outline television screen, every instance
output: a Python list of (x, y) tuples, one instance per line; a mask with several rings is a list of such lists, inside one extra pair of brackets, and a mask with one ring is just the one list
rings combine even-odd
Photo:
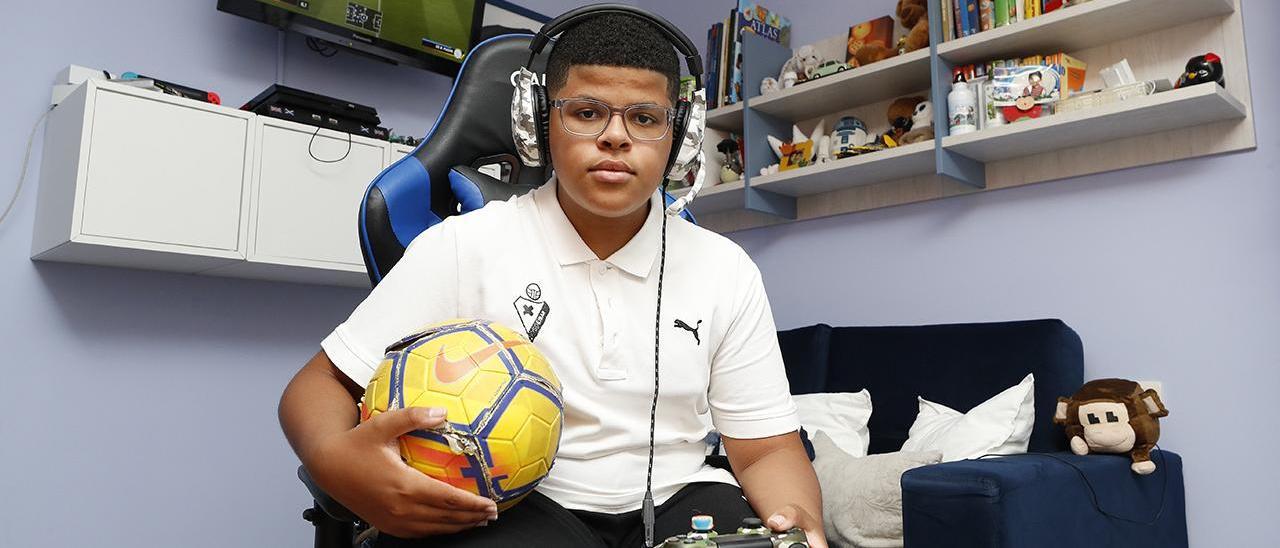
[(414, 66), (450, 75), (454, 75), (477, 37), (483, 15), (484, 0), (218, 0), (218, 9), (317, 38), (392, 62)]

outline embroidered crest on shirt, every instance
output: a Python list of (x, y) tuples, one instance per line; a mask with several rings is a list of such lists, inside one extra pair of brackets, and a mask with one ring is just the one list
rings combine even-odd
[(544, 324), (549, 312), (549, 305), (541, 300), (541, 290), (539, 285), (535, 283), (529, 283), (525, 290), (525, 296), (518, 297), (513, 303), (527, 336), (531, 342), (535, 339)]
[(680, 319), (676, 319), (673, 326), (687, 331), (691, 333), (695, 340), (696, 345), (700, 345), (700, 337), (698, 331), (702, 322), (700, 318), (693, 327)]

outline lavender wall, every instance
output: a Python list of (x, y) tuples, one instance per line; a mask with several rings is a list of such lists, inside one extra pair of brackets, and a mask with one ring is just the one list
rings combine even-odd
[[(1277, 221), (1275, 72), (1259, 70), (1280, 43), (1264, 24), (1280, 18), (1276, 5), (1250, 1), (1247, 9), (1259, 151), (734, 234), (761, 264), (781, 327), (810, 323), (873, 324), (1063, 317), (1087, 342), (1088, 374), (1160, 378), (1167, 383), (1174, 415), (1167, 422), (1165, 444), (1185, 454), (1194, 546), (1258, 546), (1277, 535), (1275, 500), (1262, 490), (1280, 483), (1266, 456), (1278, 449), (1267, 420), (1280, 352), (1274, 336), (1280, 300)], [(275, 404), (284, 382), (317, 348), (319, 339), (364, 296), (356, 290), (46, 263), (28, 261), (41, 147), (38, 136), (27, 185), (0, 234), (0, 445), (0, 546), (310, 546), (310, 531), (298, 515), (309, 499), (292, 474), (296, 463), (275, 422)], [(0, 204), (9, 197), (31, 126), (47, 104), (48, 82), (67, 63), (154, 74), (219, 91), (228, 104), (240, 104), (273, 81), (277, 67), (275, 30), (214, 11), (213, 2), (79, 1), (32, 4), (0, 37), (6, 72), (15, 75), (4, 100), (7, 123), (0, 134)], [(323, 60), (288, 38), (284, 83), (377, 106), (389, 126), (415, 133), (430, 126), (449, 87), (446, 78), (347, 56)], [(858, 2), (847, 21), (832, 16), (840, 2), (787, 3), (798, 44), (822, 38), (875, 11)], [(729, 2), (636, 2), (679, 23), (700, 44), (710, 23), (728, 11)], [(520, 2), (550, 15), (580, 4), (569, 0)]]
[[(1280, 481), (1272, 456), (1280, 450), (1273, 426), (1275, 390), (1280, 384), (1280, 199), (1279, 78), (1267, 56), (1280, 47), (1274, 25), (1280, 18), (1280, 3), (1249, 0), (1244, 7), (1258, 147), (1256, 151), (1129, 170), (1021, 188), (735, 233), (730, 236), (746, 248), (761, 268), (780, 328), (824, 322), (836, 325), (876, 325), (984, 321), (1060, 317), (1080, 333), (1086, 346), (1086, 378), (1115, 377), (1163, 380), (1171, 413), (1164, 423), (1162, 445), (1185, 456), (1191, 546), (1272, 546), (1280, 532), (1275, 515), (1280, 507), (1272, 493)], [(775, 2), (793, 21), (793, 46), (841, 33), (850, 24), (888, 12), (893, 2)], [(641, 4), (679, 22), (685, 31), (705, 40), (706, 27), (725, 15), (734, 2), (697, 3), (651, 0)]]
[[(294, 475), (297, 463), (276, 423), (275, 406), (284, 383), (318, 348), (319, 341), (364, 297), (358, 290), (35, 262), (29, 259), (42, 142), (38, 135), (26, 186), (0, 234), (0, 452), (0, 547), (54, 546), (311, 546), (311, 528), (299, 516), (310, 500)], [(6, 123), (0, 129), (0, 209), (12, 193), (30, 129), (48, 104), (50, 84), (60, 69), (72, 63), (120, 72), (130, 70), (217, 91), (228, 105), (238, 106), (275, 81), (278, 33), (266, 25), (217, 12), (214, 1), (69, 1), (30, 3), (0, 33), (4, 72), (11, 77), (2, 101)], [(423, 134), (437, 115), (450, 86), (449, 78), (342, 54), (326, 60), (307, 50), (299, 36), (287, 37), (284, 83), (378, 107), (386, 125), (411, 134)], [(579, 3), (563, 0), (517, 2), (545, 13), (558, 13)]]

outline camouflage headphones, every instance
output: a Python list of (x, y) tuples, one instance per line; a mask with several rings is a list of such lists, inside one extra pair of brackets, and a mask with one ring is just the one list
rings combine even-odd
[(682, 98), (677, 101), (672, 126), (672, 135), (680, 139), (679, 147), (673, 147), (665, 169), (667, 180), (682, 180), (691, 170), (695, 170), (695, 181), (690, 191), (667, 208), (669, 215), (678, 214), (696, 195), (701, 188), (704, 178), (703, 170), (704, 156), (702, 149), (706, 115), (705, 92), (702, 83), (702, 63), (699, 55), (689, 38), (665, 19), (633, 6), (621, 4), (596, 4), (572, 10), (546, 23), (531, 40), (529, 61), (515, 76), (515, 87), (511, 105), (512, 136), (523, 165), (531, 167), (549, 165), (549, 102), (545, 87), (539, 83), (538, 76), (529, 69), (535, 56), (540, 53), (551, 39), (585, 19), (609, 13), (622, 13), (647, 20), (666, 36), (678, 52), (685, 57), (689, 73), (695, 78), (695, 90), (692, 100)]

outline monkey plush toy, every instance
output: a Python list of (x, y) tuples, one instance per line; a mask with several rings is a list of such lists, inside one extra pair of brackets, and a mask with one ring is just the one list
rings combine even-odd
[(1076, 455), (1084, 455), (1090, 452), (1105, 453), (1128, 453), (1134, 461), (1130, 469), (1141, 475), (1151, 474), (1157, 467), (1149, 456), (1159, 437), (1158, 417), (1168, 416), (1168, 412), (1155, 389), (1143, 389), (1137, 382), (1121, 379), (1099, 379), (1087, 383), (1070, 398), (1059, 398), (1053, 422), (1065, 426), (1071, 449)]

